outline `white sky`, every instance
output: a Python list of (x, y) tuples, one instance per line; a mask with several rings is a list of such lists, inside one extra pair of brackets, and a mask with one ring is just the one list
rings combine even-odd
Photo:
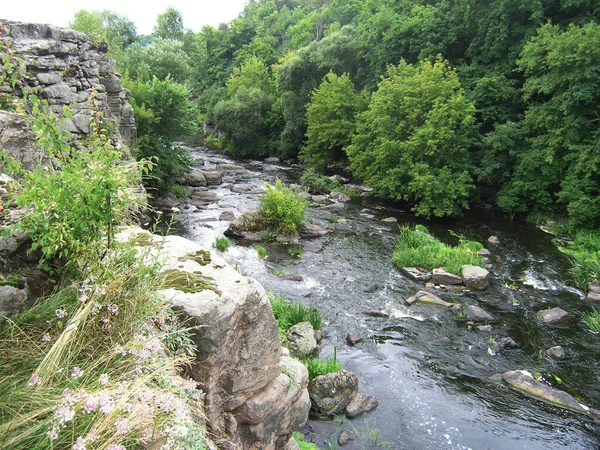
[(28, 0), (23, 3), (15, 0), (0, 0), (0, 19), (39, 23), (48, 23), (59, 26), (67, 26), (74, 16), (75, 12), (81, 9), (94, 10), (108, 9), (126, 16), (136, 24), (138, 34), (150, 34), (156, 23), (157, 16), (171, 6), (179, 10), (182, 14), (184, 26), (198, 33), (205, 24), (216, 27), (223, 22), (229, 22), (238, 16), (246, 4), (246, 0), (106, 0), (94, 2), (83, 2), (79, 0)]

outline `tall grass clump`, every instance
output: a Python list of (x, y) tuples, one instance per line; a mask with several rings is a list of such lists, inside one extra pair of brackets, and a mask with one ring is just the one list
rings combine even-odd
[(482, 257), (476, 254), (482, 247), (480, 243), (464, 239), (460, 239), (458, 246), (454, 247), (446, 245), (431, 235), (425, 227), (421, 226), (412, 227), (402, 226), (393, 257), (394, 264), (398, 267), (422, 267), (430, 270), (441, 266), (449, 273), (460, 274), (462, 266), (468, 264), (484, 267), (485, 263)]
[(334, 355), (323, 359), (312, 358), (308, 359), (302, 359), (301, 361), (307, 368), (309, 375), (309, 380), (313, 380), (315, 378), (319, 376), (326, 375), (332, 373), (338, 372), (342, 370), (341, 364), (337, 360), (335, 349), (334, 350)]
[(590, 330), (594, 332), (600, 332), (600, 310), (592, 307), (592, 312), (584, 313), (583, 317), (585, 322)]
[(283, 234), (291, 234), (296, 232), (304, 217), (304, 212), (307, 205), (305, 201), (301, 199), (290, 189), (284, 186), (280, 180), (276, 180), (275, 187), (266, 182), (267, 191), (260, 197), (260, 210), (266, 217), (271, 227)]
[(270, 292), (268, 296), (271, 304), (272, 310), (279, 327), (280, 333), (283, 336), (288, 329), (297, 323), (306, 322), (310, 322), (315, 330), (322, 330), (322, 326), (323, 316), (321, 312), (315, 308), (306, 306), (299, 303), (293, 303), (286, 299), (286, 298)]
[(559, 245), (559, 250), (569, 256), (572, 261), (572, 266), (568, 272), (570, 278), (577, 287), (587, 292), (590, 281), (600, 280), (600, 233), (587, 231), (577, 233), (573, 242), (563, 245)]
[(230, 242), (228, 238), (224, 236), (222, 236), (217, 238), (213, 244), (213, 247), (222, 252), (224, 252), (229, 248), (230, 244)]

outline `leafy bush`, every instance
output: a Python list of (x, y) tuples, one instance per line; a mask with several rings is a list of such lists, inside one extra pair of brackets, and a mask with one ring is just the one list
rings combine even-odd
[(462, 266), (468, 264), (483, 267), (485, 263), (482, 257), (477, 254), (475, 249), (481, 246), (473, 241), (461, 241), (457, 247), (448, 246), (429, 234), (425, 227), (419, 226), (413, 229), (407, 226), (402, 226), (397, 242), (397, 246), (393, 254), (393, 262), (398, 267), (422, 267), (428, 269), (442, 267), (450, 273), (460, 274)]
[(223, 252), (227, 250), (228, 249), (230, 245), (230, 241), (227, 237), (221, 236), (216, 239), (213, 245), (216, 249)]
[(284, 187), (280, 180), (277, 180), (275, 187), (266, 182), (267, 191), (261, 196), (260, 203), (260, 209), (265, 215), (271, 226), (281, 233), (286, 234), (294, 233), (303, 220), (306, 203), (304, 200), (299, 199), (295, 193), (291, 189)]
[(292, 303), (283, 297), (270, 292), (268, 295), (271, 305), (273, 313), (277, 322), (282, 336), (289, 328), (298, 323), (305, 322), (310, 322), (315, 330), (321, 330), (322, 326), (323, 316), (321, 312), (315, 308), (306, 306), (300, 303)]
[(191, 158), (188, 152), (179, 146), (171, 144), (167, 139), (156, 136), (141, 136), (136, 143), (135, 155), (138, 160), (147, 160), (152, 161), (153, 169), (151, 173), (144, 177), (145, 184), (160, 191), (176, 193), (180, 188), (179, 183), (183, 182), (186, 174), (189, 173), (191, 165)]
[(309, 192), (317, 194), (329, 194), (329, 193), (342, 190), (341, 184), (337, 181), (318, 173), (312, 168), (308, 168), (303, 174), (299, 182), (310, 191)]

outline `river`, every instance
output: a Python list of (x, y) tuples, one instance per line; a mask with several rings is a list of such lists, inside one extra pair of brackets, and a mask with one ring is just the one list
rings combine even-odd
[[(256, 278), (269, 290), (323, 311), (325, 319), (322, 357), (336, 353), (343, 367), (359, 375), (361, 392), (378, 397), (378, 409), (344, 423), (311, 421), (304, 430), (322, 448), (333, 448), (340, 427), (355, 430), (361, 443), (355, 448), (428, 449), (595, 449), (600, 447), (600, 427), (581, 416), (523, 396), (503, 386), (487, 381), (490, 375), (521, 368), (540, 372), (550, 385), (569, 392), (589, 407), (600, 408), (600, 335), (588, 332), (580, 314), (591, 309), (583, 293), (565, 284), (569, 260), (556, 249), (551, 236), (530, 224), (509, 221), (493, 210), (472, 211), (460, 219), (426, 221), (387, 203), (362, 197), (346, 203), (342, 212), (326, 211), (312, 206), (307, 209), (307, 220), (329, 228), (342, 216), (353, 230), (348, 233), (333, 232), (325, 236), (304, 241), (302, 255), (294, 256), (287, 245), (266, 243), (269, 257), (261, 261), (252, 247), (233, 244), (223, 256), (243, 274)], [(385, 217), (396, 217), (399, 224), (425, 224), (433, 235), (451, 244), (456, 242), (448, 230), (464, 234), (485, 244), (490, 234), (499, 237), (500, 245), (486, 245), (491, 252), (493, 280), (485, 293), (466, 292), (456, 298), (464, 305), (480, 305), (497, 319), (491, 332), (474, 331), (452, 311), (416, 304), (408, 308), (403, 301), (424, 287), (401, 274), (390, 262), (399, 225), (380, 222)], [(190, 206), (177, 215), (177, 233), (209, 247), (227, 229), (229, 222), (217, 220), (224, 210), (239, 214), (258, 205), (258, 192), (264, 190), (263, 179), (273, 183), (277, 176), (285, 183), (297, 182), (299, 172), (284, 165), (264, 166), (256, 162), (237, 162), (203, 149), (191, 152), (201, 170), (210, 170), (223, 163), (243, 165), (245, 172), (224, 177), (223, 184), (211, 188), (221, 199), (200, 209)], [(572, 314), (566, 324), (550, 325), (540, 322), (535, 313), (558, 305)], [(557, 362), (544, 354), (544, 350), (555, 345), (563, 346), (568, 357)], [(369, 309), (387, 310), (391, 318), (372, 318), (361, 313)], [(365, 342), (352, 348), (346, 342), (347, 333), (365, 338)], [(302, 282), (282, 280), (272, 273), (301, 274)], [(375, 283), (381, 288), (373, 293), (365, 293), (364, 288)]]

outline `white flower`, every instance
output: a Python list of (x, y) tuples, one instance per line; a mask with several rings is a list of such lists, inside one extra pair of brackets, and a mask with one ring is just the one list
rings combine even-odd
[(85, 441), (82, 437), (78, 437), (75, 444), (72, 446), (72, 450), (86, 450)]
[(30, 386), (39, 385), (41, 381), (41, 377), (36, 373), (33, 373), (31, 377), (31, 379), (27, 386)]
[(120, 417), (115, 423), (116, 430), (117, 434), (121, 435), (125, 435), (129, 433), (129, 423), (127, 419), (122, 417)]
[(76, 366), (71, 374), (72, 379), (73, 378), (79, 378), (83, 376), (84, 372), (81, 368), (77, 367)]
[(101, 374), (99, 378), (99, 382), (101, 385), (105, 385), (107, 384), (109, 380), (109, 376), (106, 374)]
[(47, 333), (46, 333), (42, 336), (41, 341), (43, 342), (47, 342), (51, 340), (51, 336)]
[(51, 441), (53, 441), (57, 439), (58, 437), (58, 433), (59, 429), (54, 424), (52, 427), (46, 434), (50, 440)]
[(63, 319), (65, 316), (66, 318), (66, 311), (62, 308), (55, 310), (55, 314), (58, 319)]

